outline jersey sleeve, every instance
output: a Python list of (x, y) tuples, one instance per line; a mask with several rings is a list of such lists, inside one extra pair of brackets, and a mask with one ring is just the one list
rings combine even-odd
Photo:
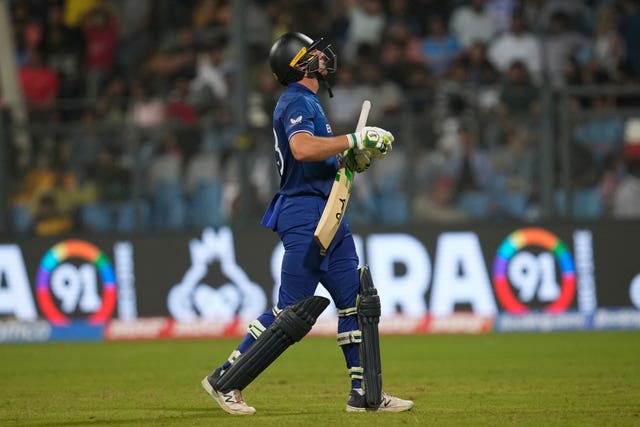
[(304, 98), (300, 98), (298, 102), (292, 102), (284, 112), (283, 117), (285, 132), (288, 140), (297, 133), (304, 132), (314, 135), (314, 124), (313, 119), (315, 116), (312, 106), (305, 102)]

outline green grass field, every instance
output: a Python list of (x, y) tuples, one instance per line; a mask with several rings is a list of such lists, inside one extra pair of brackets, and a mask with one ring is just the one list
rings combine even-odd
[(308, 337), (292, 347), (245, 390), (245, 399), (259, 411), (253, 416), (236, 417), (223, 413), (198, 384), (203, 376), (227, 357), (237, 340), (0, 345), (0, 425), (55, 426), (113, 425), (118, 426), (225, 426), (241, 425), (268, 426), (357, 426), (366, 425), (503, 426), (640, 426), (640, 331), (626, 332), (404, 336), (382, 337), (384, 388), (390, 393), (415, 400), (415, 409), (406, 413), (345, 413), (349, 384), (340, 350), (331, 338)]

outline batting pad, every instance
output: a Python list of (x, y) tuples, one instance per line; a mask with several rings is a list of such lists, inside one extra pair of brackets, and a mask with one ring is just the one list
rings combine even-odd
[(231, 365), (215, 383), (214, 388), (219, 391), (225, 393), (235, 389), (242, 390), (249, 384), (289, 347), (300, 340), (309, 332), (319, 316), (329, 304), (330, 300), (317, 296), (311, 296), (298, 301), (282, 310), (271, 325), (261, 334), (250, 348), (237, 359), (235, 363)]
[(360, 345), (360, 355), (363, 371), (363, 377), (366, 402), (369, 407), (378, 407), (382, 401), (382, 380), (380, 350), (378, 325), (381, 312), (381, 306), (379, 297), (373, 283), (369, 268), (365, 265), (360, 270), (360, 291), (358, 301), (358, 321), (362, 336), (362, 341)]

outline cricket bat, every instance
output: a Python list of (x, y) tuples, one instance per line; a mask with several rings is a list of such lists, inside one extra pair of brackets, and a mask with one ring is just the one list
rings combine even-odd
[[(314, 237), (321, 249), (321, 254), (324, 255), (332, 241), (342, 220), (350, 198), (355, 172), (343, 165), (337, 172), (325, 207), (314, 233)], [(356, 132), (360, 131), (366, 124), (371, 105), (370, 100), (364, 100), (356, 128)], [(346, 149), (344, 156), (349, 152)]]

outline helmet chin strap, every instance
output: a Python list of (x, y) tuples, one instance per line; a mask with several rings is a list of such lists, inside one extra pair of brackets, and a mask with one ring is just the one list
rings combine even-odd
[(328, 81), (325, 76), (324, 76), (319, 73), (314, 73), (321, 84), (324, 85), (328, 92), (330, 98), (334, 97), (333, 96), (333, 93), (329, 82)]

